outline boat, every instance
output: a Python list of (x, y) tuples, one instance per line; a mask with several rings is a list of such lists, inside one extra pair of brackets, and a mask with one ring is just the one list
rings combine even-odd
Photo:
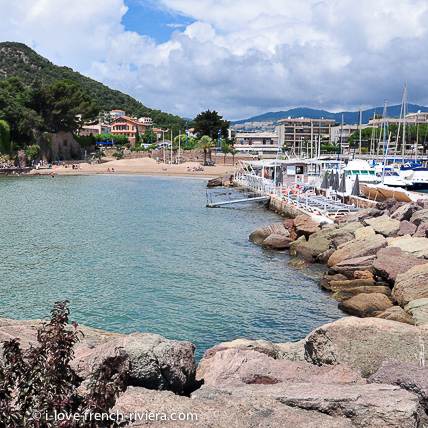
[(404, 179), (411, 182), (411, 188), (414, 190), (419, 190), (428, 189), (428, 168), (420, 166), (412, 167), (402, 166), (399, 172), (400, 176)]
[(393, 198), (400, 202), (415, 202), (420, 199), (428, 199), (428, 195), (425, 195), (414, 192), (410, 192), (402, 188), (392, 187), (384, 184), (378, 183), (379, 184), (360, 183), (360, 190), (367, 198), (377, 200), (384, 200), (389, 198)]

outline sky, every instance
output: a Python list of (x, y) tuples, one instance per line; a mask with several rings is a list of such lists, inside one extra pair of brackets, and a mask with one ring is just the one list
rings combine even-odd
[(285, 110), (296, 107), (310, 107), (334, 112), (358, 110), (361, 103), (364, 109), (401, 103), (405, 83), (410, 104), (428, 105), (428, 0), (72, 0), (0, 0), (1, 11), (0, 41), (12, 41), (24, 43), (54, 64), (67, 66), (110, 87), (131, 95), (148, 107), (192, 119), (203, 110), (215, 110), (227, 120), (239, 120), (268, 112)]

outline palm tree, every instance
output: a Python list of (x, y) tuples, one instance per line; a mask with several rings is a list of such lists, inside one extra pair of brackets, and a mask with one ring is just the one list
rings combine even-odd
[(197, 144), (197, 148), (202, 149), (204, 152), (204, 165), (206, 165), (206, 160), (207, 154), (208, 152), (211, 156), (211, 149), (213, 142), (213, 140), (208, 136), (204, 135), (199, 141)]
[(224, 155), (224, 166), (225, 164), (226, 158), (228, 153), (230, 153), (230, 148), (227, 144), (223, 144), (221, 149)]
[(233, 158), (233, 164), (235, 164), (234, 159), (235, 156), (238, 152), (238, 150), (231, 150), (230, 153), (232, 154)]

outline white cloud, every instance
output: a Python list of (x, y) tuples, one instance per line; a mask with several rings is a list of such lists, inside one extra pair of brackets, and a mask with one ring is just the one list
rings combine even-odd
[(67, 2), (63, 0), (24, 0), (8, 4), (0, 33), (0, 39), (24, 42), (55, 63), (73, 68), (135, 97), (150, 107), (190, 117), (208, 108), (215, 109), (230, 119), (244, 118), (250, 115), (298, 106), (309, 106), (330, 109), (357, 109), (360, 103), (368, 107), (382, 105), (385, 98), (391, 103), (400, 103), (404, 81), (408, 82), (410, 102), (428, 104), (428, 60), (424, 52), (428, 41), (428, 3), (424, 0), (378, 0), (374, 5), (368, 0), (264, 0), (158, 0), (158, 6), (196, 21), (184, 28), (177, 28), (168, 42), (159, 45), (149, 36), (126, 31), (120, 21), (127, 10), (122, 0), (100, 0)]

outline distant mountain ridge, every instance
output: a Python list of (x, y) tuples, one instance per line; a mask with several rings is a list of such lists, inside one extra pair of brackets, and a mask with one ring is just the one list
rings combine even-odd
[(185, 120), (177, 116), (149, 108), (130, 96), (117, 90), (114, 90), (101, 83), (82, 75), (68, 67), (63, 67), (55, 65), (24, 44), (15, 42), (2, 42), (0, 45), (0, 80), (4, 80), (13, 76), (19, 77), (26, 86), (30, 86), (34, 81), (39, 81), (43, 84), (49, 85), (59, 80), (68, 79), (72, 80), (100, 106), (101, 110), (108, 111), (115, 109), (124, 110), (127, 115), (139, 117), (150, 116), (157, 125), (171, 126), (178, 123), (183, 129), (185, 126)]
[[(342, 123), (342, 114), (344, 123), (349, 124), (355, 124), (359, 123), (360, 111), (350, 112), (346, 112), (332, 113), (325, 110), (320, 110), (303, 107), (298, 108), (294, 108), (286, 111), (270, 112), (257, 116), (248, 119), (231, 122), (231, 125), (236, 125), (243, 124), (247, 122), (257, 122), (276, 121), (290, 117), (293, 118), (299, 118), (301, 117), (313, 119), (318, 119), (322, 118), (327, 119), (332, 119), (339, 123)], [(362, 122), (367, 123), (374, 114), (382, 115), (384, 108), (382, 107), (377, 107), (362, 111)], [(401, 105), (395, 105), (387, 107), (387, 117), (400, 117)], [(423, 111), (428, 111), (428, 107), (412, 104), (408, 104), (406, 108), (407, 113), (415, 113), (420, 110)]]

